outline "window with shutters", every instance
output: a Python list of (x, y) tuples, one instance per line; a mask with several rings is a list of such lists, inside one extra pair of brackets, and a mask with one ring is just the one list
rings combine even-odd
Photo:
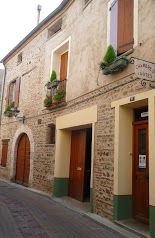
[(9, 139), (4, 139), (6, 140), (2, 140), (2, 152), (1, 161), (1, 165), (2, 167), (6, 167), (7, 160), (8, 146)]
[(113, 0), (111, 4), (109, 9), (110, 13), (110, 43), (114, 48), (117, 55), (119, 55), (133, 48), (134, 41), (133, 38), (133, 8), (134, 0)]
[(17, 79), (10, 82), (7, 87), (6, 103), (6, 109), (13, 101), (14, 103), (14, 108), (17, 108), (19, 104), (19, 100), (20, 84), (20, 78), (17, 78)]

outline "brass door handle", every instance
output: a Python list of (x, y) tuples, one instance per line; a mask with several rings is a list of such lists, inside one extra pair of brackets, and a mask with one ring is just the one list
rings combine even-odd
[(80, 171), (83, 169), (81, 167), (77, 167), (77, 170)]

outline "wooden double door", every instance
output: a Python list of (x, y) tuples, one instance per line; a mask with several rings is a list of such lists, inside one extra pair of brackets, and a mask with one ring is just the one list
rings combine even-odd
[(133, 123), (134, 129), (134, 146), (133, 167), (133, 217), (141, 222), (148, 224), (149, 220), (149, 163), (148, 142), (148, 121), (146, 120), (147, 121), (142, 121)]
[(18, 145), (17, 156), (16, 171), (16, 175), (15, 179), (17, 183), (22, 184), (25, 186), (28, 186), (29, 179), (30, 167), (30, 142), (28, 136), (25, 134), (23, 134), (20, 140)]
[(90, 186), (91, 166), (91, 149), (92, 133), (91, 129), (82, 129), (84, 130), (80, 130), (72, 131), (71, 142), (71, 152), (70, 167), (69, 188), (69, 196), (77, 200), (81, 201), (88, 200), (90, 196)]

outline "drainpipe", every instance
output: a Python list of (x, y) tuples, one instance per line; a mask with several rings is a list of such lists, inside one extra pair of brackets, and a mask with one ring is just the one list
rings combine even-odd
[(3, 104), (4, 92), (4, 87), (5, 83), (6, 69), (4, 65), (4, 72), (2, 82), (1, 94), (0, 101), (0, 123), (1, 125), (2, 113)]

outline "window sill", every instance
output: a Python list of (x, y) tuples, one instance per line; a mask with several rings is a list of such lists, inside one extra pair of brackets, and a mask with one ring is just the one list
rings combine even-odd
[(6, 169), (8, 167), (4, 166), (1, 166), (0, 164), (0, 169)]
[(131, 50), (124, 52), (126, 53), (123, 53), (116, 57), (119, 58), (120, 58), (124, 56), (127, 56), (133, 53), (134, 51), (134, 47), (133, 49), (129, 49)]
[(53, 110), (67, 105), (67, 103), (66, 102), (62, 102), (58, 104), (54, 104), (49, 107), (46, 107), (45, 110)]

